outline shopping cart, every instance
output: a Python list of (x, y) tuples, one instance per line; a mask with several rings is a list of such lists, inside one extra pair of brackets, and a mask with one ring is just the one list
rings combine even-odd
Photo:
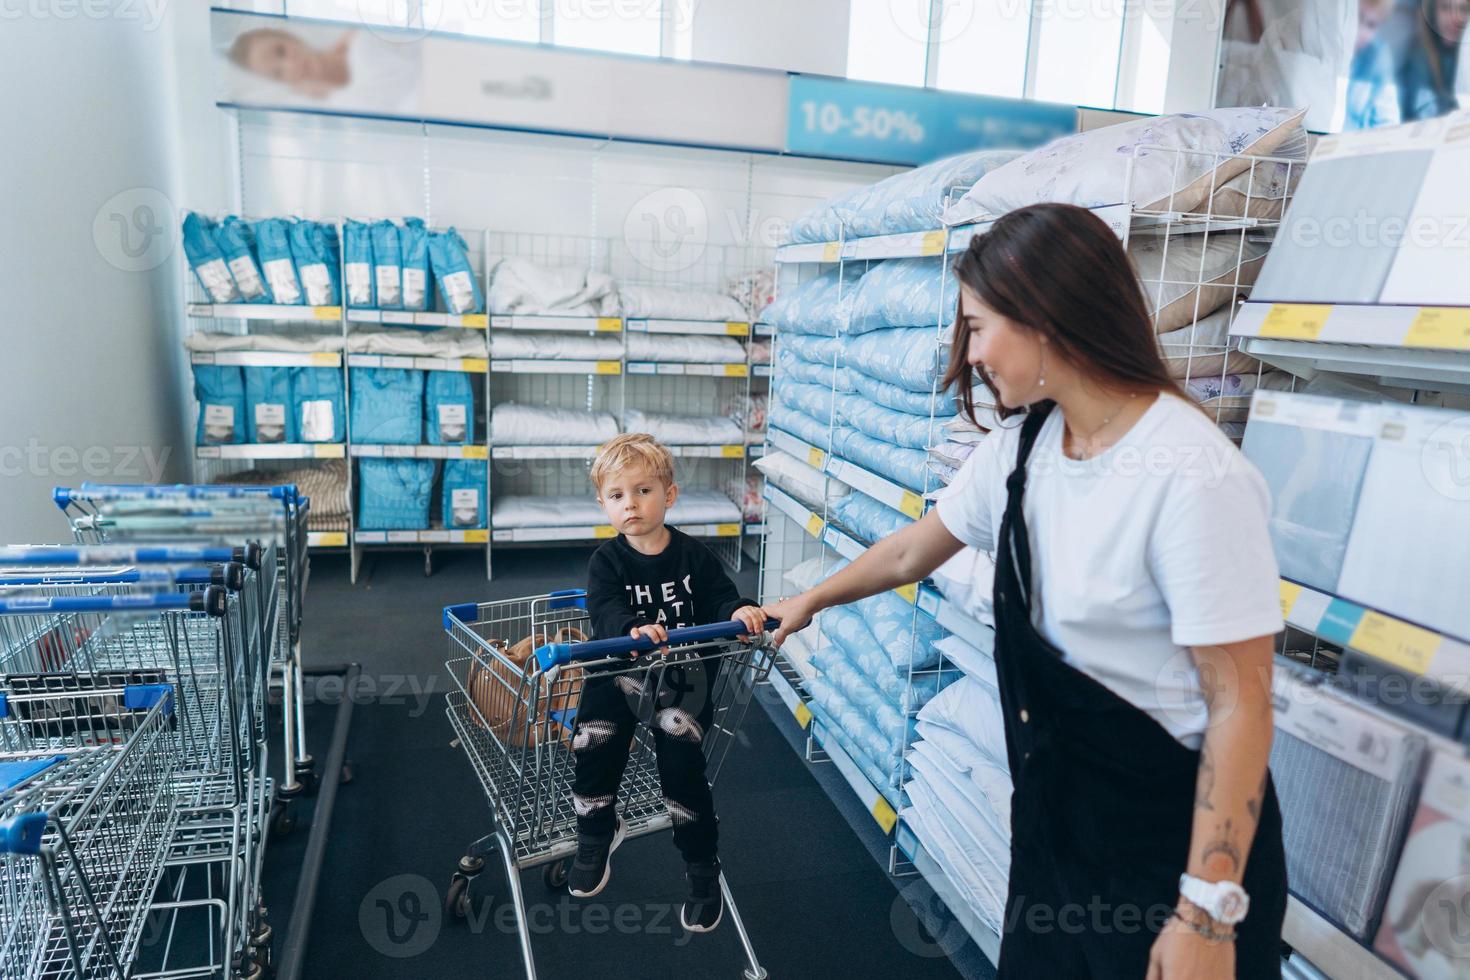
[(48, 689), (0, 695), (0, 900), (0, 975), (10, 980), (132, 976), (131, 967), (163, 869), (178, 816), (171, 778), (179, 744), (173, 733), (173, 688), (166, 684), (93, 685), (74, 676), (50, 675)]
[[(452, 877), (445, 901), (446, 913), (463, 919), (470, 909), (470, 885), (492, 851), (501, 856), (515, 910), (526, 975), (533, 980), (536, 974), (519, 871), (540, 866), (549, 889), (563, 889), (576, 847), (576, 818), (570, 797), (574, 765), (570, 741), (585, 670), (597, 670), (641, 693), (634, 712), (645, 722), (664, 670), (701, 661), (713, 677), (713, 719), (704, 741), (708, 779), (713, 784), (747, 710), (756, 684), (767, 676), (774, 658), (768, 644), (737, 641), (746, 628), (734, 621), (669, 631), (668, 653), (629, 659), (632, 652), (654, 650), (651, 641), (626, 638), (574, 643), (556, 641), (591, 632), (583, 590), (566, 590), (541, 596), (445, 607), (442, 618), (453, 656), (445, 663), (457, 687), (447, 695), (446, 714), (486, 793), (492, 814), (493, 832), (470, 845)], [(652, 734), (640, 723), (618, 798), (629, 838), (669, 829), (672, 824), (661, 795)], [(723, 874), (720, 882), (727, 913), (744, 948), (747, 980), (761, 980), (767, 975), (758, 962)], [(523, 663), (511, 655), (514, 647), (529, 637), (535, 653)]]

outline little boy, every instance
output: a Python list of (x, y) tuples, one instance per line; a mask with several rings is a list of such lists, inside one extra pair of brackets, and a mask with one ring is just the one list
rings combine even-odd
[[(758, 604), (740, 596), (712, 553), (701, 543), (663, 521), (677, 497), (671, 453), (648, 434), (626, 434), (605, 444), (590, 470), (598, 500), (618, 534), (593, 553), (588, 569), (587, 604), (595, 636), (646, 637), (656, 643), (666, 642), (670, 629), (733, 620), (743, 623), (749, 635), (758, 637), (765, 623)], [(703, 739), (714, 714), (710, 695), (719, 660), (668, 666), (658, 690), (651, 723), (664, 802), (672, 819), (674, 841), (686, 861), (689, 892), (680, 915), (684, 929), (708, 933), (718, 925), (723, 913), (717, 845), (717, 820), (706, 775)], [(636, 703), (644, 684), (637, 674), (589, 672), (585, 675), (573, 739), (575, 766), (573, 802), (578, 822), (578, 850), (569, 873), (569, 891), (578, 898), (597, 895), (610, 879), (610, 854), (622, 841), (626, 828), (616, 812), (617, 795), (637, 721), (629, 699)]]

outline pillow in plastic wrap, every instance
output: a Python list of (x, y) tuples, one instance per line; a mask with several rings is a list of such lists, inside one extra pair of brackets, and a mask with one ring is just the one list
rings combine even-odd
[(965, 738), (973, 747), (998, 765), (1008, 766), (1003, 717), (998, 692), (980, 680), (967, 676), (948, 686), (919, 712), (918, 720), (946, 728)]
[(1221, 232), (1214, 235), (1155, 236), (1139, 235), (1129, 241), (1128, 252), (1138, 274), (1148, 308), (1154, 320), (1156, 334), (1167, 333), (1189, 325), (1230, 304), (1238, 296), (1250, 291), (1262, 267), (1269, 245)]
[(927, 670), (939, 664), (940, 654), (935, 644), (946, 634), (934, 619), (890, 590), (858, 601), (853, 604), (864, 620), (869, 630), (898, 670)]
[[(829, 427), (827, 421), (818, 421), (779, 400), (772, 406), (769, 418), (769, 426), (786, 432), (809, 444), (825, 449), (828, 443)], [(851, 431), (840, 427), (830, 432), (834, 440)]]
[[(810, 418), (824, 424), (834, 417), (838, 395), (830, 389), (817, 385), (798, 382), (780, 384), (776, 389), (776, 395), (779, 401), (801, 412)], [(838, 412), (835, 417), (840, 425), (843, 421), (842, 416)], [(818, 445), (826, 443), (823, 439)]]
[(744, 434), (738, 425), (725, 416), (677, 415), (647, 412), (636, 409), (627, 409), (623, 417), (623, 431), (629, 433), (641, 432), (650, 434), (663, 443), (670, 445), (737, 445), (744, 443)]
[(854, 390), (851, 373), (848, 368), (834, 365), (831, 360), (819, 362), (808, 361), (797, 356), (784, 346), (779, 354), (777, 367), (781, 385), (791, 382), (814, 384), (842, 392), (849, 392)]
[[(1005, 873), (1009, 870), (1010, 809), (1008, 799), (1003, 808), (997, 808), (986, 793), (970, 778), (970, 770), (957, 770), (935, 744), (920, 741), (908, 755), (909, 768), (923, 780), (960, 829)], [(1010, 786), (1008, 774), (1001, 786)]]
[[(910, 677), (906, 667), (901, 673), (865, 624), (861, 615), (850, 606), (831, 607), (821, 614), (822, 632), (829, 642), (840, 647), (849, 660), (863, 672), (901, 713), (910, 714), (917, 712), (944, 688), (962, 676), (956, 672), (933, 673)], [(833, 566), (828, 575), (833, 574), (847, 563), (843, 562)]]
[(976, 648), (961, 637), (952, 635), (942, 639), (936, 645), (943, 655), (966, 675), (975, 677), (998, 689), (997, 669), (993, 657), (993, 634), (986, 634), (991, 643), (984, 649)]
[(846, 365), (870, 376), (912, 391), (928, 393), (935, 389), (938, 367), (936, 333), (933, 328), (911, 327), (871, 332), (857, 337), (846, 344)]
[(994, 562), (989, 554), (967, 546), (937, 568), (931, 575), (933, 583), (943, 596), (972, 618), (983, 624), (993, 626), (993, 594)]
[(922, 450), (900, 448), (873, 438), (857, 430), (843, 428), (840, 441), (836, 432), (833, 436), (833, 452), (843, 458), (889, 479), (915, 492), (925, 492), (927, 470), (927, 452)]
[(917, 392), (869, 376), (857, 370), (845, 369), (845, 376), (855, 392), (873, 403), (907, 414), (927, 417), (932, 414), (942, 418), (954, 415), (957, 411), (957, 403), (953, 394), (945, 390)]
[[(868, 184), (843, 193), (820, 204), (799, 215), (791, 224), (789, 235), (789, 243), (810, 243), (836, 241), (842, 238), (844, 225), (851, 227), (872, 191), (874, 185)], [(850, 231), (848, 237), (853, 237)]]
[(902, 753), (914, 733), (913, 722), (905, 718), (881, 692), (838, 648), (827, 646), (814, 655), (813, 664), (824, 680), (834, 686), (854, 708), (865, 713), (873, 728), (888, 741), (887, 748), (890, 753)]
[(628, 360), (709, 363), (743, 363), (746, 359), (745, 349), (739, 342), (730, 337), (690, 335), (651, 334), (631, 332), (626, 335)]
[(1237, 349), (1228, 332), (1236, 308), (1235, 304), (1228, 304), (1215, 312), (1168, 332), (1160, 334), (1157, 339), (1170, 377), (1180, 379), (1230, 373), (1248, 373), (1258, 368), (1261, 363)]
[(718, 292), (629, 284), (620, 284), (618, 288), (621, 307), (624, 319), (637, 319), (646, 318), (744, 322), (748, 318), (745, 309), (731, 296)]
[(948, 330), (955, 320), (958, 294), (957, 280), (949, 271), (943, 257), (893, 259), (878, 263), (859, 281), (853, 291), (847, 327), (848, 333), (855, 334), (896, 327), (923, 326)]
[(777, 296), (776, 300), (762, 312), (760, 319), (777, 327), (778, 331), (801, 334), (835, 337), (841, 332), (847, 321), (861, 273), (850, 267), (830, 271), (801, 283)]
[(925, 449), (944, 439), (940, 428), (949, 418), (932, 418), (893, 410), (856, 395), (840, 395), (837, 402), (839, 412), (847, 424), (872, 437), (909, 449)]
[(826, 577), (823, 566), (831, 566), (824, 556), (819, 554), (795, 565), (783, 574), (783, 579), (799, 592), (805, 592), (812, 588)]
[(912, 524), (913, 519), (864, 494), (855, 489), (840, 499), (833, 507), (833, 514), (842, 524), (868, 543), (874, 543)]
[(836, 338), (813, 335), (793, 334), (779, 337), (778, 348), (782, 351), (788, 351), (795, 356), (808, 362), (825, 364), (842, 363), (842, 351), (843, 341)]
[(901, 776), (900, 770), (901, 754), (892, 751), (887, 740), (873, 725), (871, 721), (861, 710), (850, 703), (837, 688), (819, 675), (808, 683), (816, 703), (822, 707), (833, 728), (838, 729), (845, 740), (842, 747), (855, 756), (854, 760), (880, 791), (893, 792), (899, 788)]
[(609, 412), (587, 412), (506, 402), (495, 406), (490, 413), (491, 444), (508, 446), (549, 444), (560, 445), (600, 445), (619, 435), (618, 423)]
[(819, 470), (809, 465), (804, 461), (785, 452), (773, 451), (764, 455), (753, 464), (772, 484), (820, 514), (825, 510), (822, 497), (826, 496), (826, 507), (835, 507), (837, 501), (849, 492), (848, 488), (839, 481), (829, 479)]

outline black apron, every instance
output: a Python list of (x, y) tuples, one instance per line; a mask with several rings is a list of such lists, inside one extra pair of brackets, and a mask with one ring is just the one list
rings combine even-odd
[[(1031, 413), (1022, 426), (1016, 467), (1007, 480), (1007, 505), (998, 538), (994, 592), (995, 653), (1013, 785), (1011, 867), (998, 970), (999, 978), (1078, 977), (1144, 980), (1150, 948), (1177, 902), (1179, 877), (1188, 865), (1199, 753), (1180, 744), (1156, 720), (1074, 666), (1034, 628), (1031, 615), (1032, 564), (1023, 508), (1027, 461), (1050, 407)], [(1242, 884), (1250, 897), (1249, 914), (1236, 931), (1236, 976), (1252, 980), (1280, 977), (1280, 937), (1287, 891), (1280, 811), (1270, 780)]]

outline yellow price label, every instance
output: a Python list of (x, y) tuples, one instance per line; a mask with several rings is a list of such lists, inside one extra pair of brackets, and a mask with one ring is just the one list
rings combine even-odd
[(323, 320), (339, 320), (341, 317), (341, 306), (317, 306), (313, 308), (313, 314), (316, 319)]
[(464, 372), (471, 373), (485, 373), (488, 371), (489, 363), (487, 359), (481, 358), (465, 358), (461, 360), (461, 367)]
[(484, 460), (488, 458), (489, 451), (487, 446), (475, 445), (469, 445), (462, 447), (461, 458), (469, 460)]
[(724, 367), (724, 375), (728, 377), (745, 377), (747, 374), (747, 366), (744, 364), (726, 364)]
[(467, 543), (487, 543), (489, 540), (489, 529), (471, 529), (464, 532), (464, 541)]
[(726, 334), (732, 336), (748, 336), (750, 331), (750, 325), (746, 322), (740, 322), (730, 321), (725, 324)]
[(1421, 675), (1427, 672), (1442, 642), (1442, 637), (1428, 630), (1393, 619), (1376, 612), (1369, 611), (1364, 614), (1347, 645), (1416, 675)]
[(897, 817), (893, 807), (880, 795), (871, 808), (871, 814), (886, 834), (892, 832), (896, 824)]
[(838, 261), (840, 254), (840, 245), (836, 242), (824, 243), (822, 254), (821, 261), (825, 263), (830, 263)]
[(345, 452), (345, 447), (341, 444), (313, 444), (313, 454), (314, 458), (323, 459), (335, 459), (344, 458)]
[(718, 524), (715, 529), (715, 536), (722, 537), (738, 536), (741, 532), (741, 526), (738, 524)]
[(344, 532), (320, 532), (315, 543), (321, 547), (344, 547), (347, 543), (347, 534)]
[(604, 539), (616, 537), (616, 532), (615, 528), (609, 525), (600, 525), (594, 527), (594, 537), (598, 539)]
[(616, 332), (622, 329), (623, 322), (620, 318), (612, 317), (602, 317), (597, 319), (595, 329), (600, 332)]
[(724, 458), (742, 458), (745, 454), (745, 447), (736, 445), (728, 445), (721, 447), (721, 456)]
[(945, 232), (941, 230), (934, 230), (923, 234), (920, 245), (920, 256), (928, 256), (943, 254), (945, 243)]
[(329, 367), (336, 367), (340, 365), (340, 354), (333, 352), (315, 352), (310, 355), (310, 362), (312, 366)]
[(1419, 311), (1409, 329), (1404, 341), (1404, 346), (1411, 347), (1461, 350), (1470, 349), (1470, 308), (1425, 307)]
[(918, 587), (916, 582), (898, 587), (892, 591), (895, 592), (906, 601), (911, 604), (917, 604), (918, 594)]
[(1285, 580), (1280, 580), (1280, 600), (1283, 619), (1289, 619), (1292, 610), (1303, 590), (1301, 585)]
[(488, 314), (481, 314), (465, 314), (460, 317), (460, 322), (461, 326), (467, 328), (488, 329)]
[(595, 363), (595, 373), (601, 375), (617, 375), (621, 373), (621, 366), (619, 362), (615, 361), (599, 361)]
[(902, 494), (899, 505), (899, 510), (906, 515), (918, 520), (923, 515), (923, 499), (914, 492), (905, 490)]
[(1264, 319), (1260, 328), (1259, 337), (1268, 338), (1314, 341), (1318, 339), (1332, 309), (1329, 304), (1274, 304)]
[(815, 447), (809, 448), (807, 458), (808, 464), (814, 468), (821, 469), (824, 464), (825, 455), (823, 451)]
[(822, 518), (818, 515), (814, 514), (810, 514), (805, 525), (805, 529), (810, 536), (815, 537), (819, 537), (823, 530), (824, 524)]
[(799, 703), (793, 712), (799, 724), (803, 728), (807, 728), (812, 720), (812, 712), (805, 703)]

